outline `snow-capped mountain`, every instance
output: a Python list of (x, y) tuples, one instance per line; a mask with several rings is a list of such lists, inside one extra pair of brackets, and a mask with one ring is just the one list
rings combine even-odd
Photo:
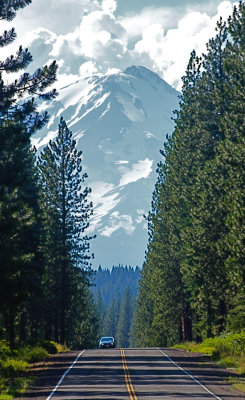
[(89, 176), (85, 184), (92, 188), (92, 198), (94, 206), (94, 214), (90, 222), (90, 231), (97, 233), (97, 238), (91, 244), (91, 249), (95, 254), (93, 265), (95, 269), (100, 263), (104, 268), (119, 264), (142, 265), (147, 242), (147, 227), (143, 215), (150, 210), (152, 194), (156, 179), (156, 166), (161, 157), (159, 151), (162, 147), (167, 133), (171, 133), (173, 129), (173, 110), (178, 108), (178, 92), (171, 87), (156, 74), (145, 68), (132, 66), (128, 68), (123, 72), (105, 76), (96, 76), (78, 81), (60, 90), (59, 97), (48, 106), (48, 111), (51, 117), (49, 125), (33, 137), (33, 142), (37, 148), (43, 146), (56, 136), (60, 115), (64, 118), (76, 139), (78, 148), (83, 151), (83, 166)]

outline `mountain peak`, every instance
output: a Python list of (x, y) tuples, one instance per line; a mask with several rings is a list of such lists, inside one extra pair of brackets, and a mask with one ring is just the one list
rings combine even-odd
[(165, 141), (166, 133), (170, 134), (173, 130), (172, 111), (178, 107), (178, 92), (172, 88), (155, 73), (144, 67), (138, 66), (130, 66), (125, 71), (105, 76), (95, 76), (91, 78), (78, 81), (60, 90), (58, 97), (52, 103), (47, 110), (52, 117), (48, 125), (32, 137), (33, 143), (37, 148), (46, 144), (57, 135), (57, 129), (60, 116), (64, 118), (76, 141), (78, 149), (83, 151), (83, 166), (88, 175), (87, 185), (92, 188), (92, 199), (94, 206), (94, 213), (90, 223), (90, 233), (96, 233), (97, 237), (91, 245), (95, 256), (95, 263), (108, 267), (120, 263), (126, 265), (142, 265), (147, 241), (147, 228), (143, 215), (149, 211), (151, 204), (151, 199), (156, 179), (156, 169), (160, 156), (159, 151)]
[(135, 65), (128, 67), (124, 70), (125, 75), (133, 76), (139, 79), (146, 80), (152, 83), (156, 83), (156, 84), (164, 86), (164, 90), (166, 90), (170, 93), (176, 93), (174, 94), (178, 96), (178, 92), (156, 73), (143, 66), (133, 66)]

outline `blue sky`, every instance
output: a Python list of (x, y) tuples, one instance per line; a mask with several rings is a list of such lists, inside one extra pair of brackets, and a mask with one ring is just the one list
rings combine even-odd
[[(35, 61), (32, 65), (33, 69), (56, 58), (60, 66), (58, 88), (76, 80), (94, 74), (107, 74), (122, 70), (131, 65), (142, 65), (156, 72), (171, 85), (177, 89), (181, 90), (181, 77), (185, 72), (190, 53), (194, 48), (200, 55), (205, 49), (205, 45), (209, 38), (214, 35), (216, 22), (221, 15), (225, 20), (231, 13), (234, 1), (228, 0), (113, 0), (33, 0), (32, 4), (19, 12), (17, 17), (12, 23), (16, 28), (18, 35), (18, 40), (13, 46), (13, 52), (19, 43), (30, 48)], [(9, 52), (9, 48), (1, 50), (0, 57), (2, 52)]]

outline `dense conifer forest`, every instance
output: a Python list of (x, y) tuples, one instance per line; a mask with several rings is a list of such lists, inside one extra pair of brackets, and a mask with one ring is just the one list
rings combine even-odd
[(136, 298), (140, 276), (140, 271), (139, 267), (134, 268), (130, 266), (124, 266), (121, 265), (117, 266), (113, 266), (111, 270), (107, 268), (105, 269), (100, 266), (96, 272), (93, 281), (92, 292), (97, 300), (99, 291), (106, 307), (108, 307), (112, 301), (116, 299), (119, 294), (122, 300), (126, 289), (129, 288), (132, 294)]
[(183, 80), (183, 89), (180, 101), (180, 110), (175, 113), (175, 130), (161, 151), (162, 159), (158, 166), (158, 177), (152, 199), (152, 208), (148, 216), (149, 240), (139, 288), (135, 326), (136, 343), (140, 346), (155, 346), (168, 345), (186, 340), (199, 340), (226, 332), (239, 332), (245, 328), (245, 223), (245, 170), (244, 166), (245, 152), (245, 3), (241, 2), (234, 9), (233, 14), (225, 23), (221, 18), (216, 27), (216, 36), (208, 42), (206, 53), (200, 56), (193, 51)]
[[(56, 79), (57, 67), (56, 62), (38, 69), (32, 75), (24, 71), (17, 80), (6, 79), (6, 75), (24, 70), (33, 59), (29, 51), (20, 46), (16, 55), (11, 55), (0, 63), (0, 250), (0, 339), (6, 339), (11, 348), (24, 343), (38, 343), (42, 340), (52, 340), (73, 347), (95, 346), (96, 342), (98, 321), (94, 300), (89, 290), (91, 270), (89, 247), (90, 237), (85, 234), (94, 206), (87, 200), (91, 189), (86, 186), (87, 175), (82, 173), (82, 154), (76, 150), (72, 134), (67, 127), (65, 121), (61, 118), (56, 139), (48, 144), (38, 156), (31, 147), (30, 139), (32, 134), (44, 126), (49, 117), (46, 112), (42, 113), (37, 112), (38, 101), (51, 100), (56, 96), (56, 90), (47, 91)], [(18, 10), (30, 4), (31, 0), (0, 1), (0, 20), (12, 21)], [(0, 47), (4, 47), (15, 41), (16, 33), (14, 28), (4, 32), (0, 38)]]
[(96, 300), (97, 310), (99, 317), (99, 336), (112, 336), (115, 338), (117, 347), (128, 347), (134, 344), (134, 316), (135, 312), (137, 291), (140, 275), (140, 271), (139, 267), (133, 268), (130, 266), (115, 266), (110, 270), (99, 267), (95, 274), (93, 282), (95, 286), (92, 286), (91, 289)]
[[(244, 228), (245, 206), (244, 188), (245, 184), (244, 86), (245, 80), (245, 4), (240, 2), (227, 22), (220, 20), (217, 25), (215, 37), (208, 42), (206, 54), (198, 55), (193, 51), (183, 80), (183, 89), (180, 101), (180, 110), (175, 112), (175, 129), (161, 150), (162, 160), (158, 166), (158, 175), (148, 219), (149, 240), (136, 302), (136, 293), (140, 272), (138, 268), (113, 267), (112, 271), (99, 269), (95, 278), (91, 269), (90, 236), (86, 234), (94, 205), (88, 200), (91, 189), (86, 186), (87, 175), (83, 172), (82, 153), (77, 150), (71, 133), (62, 117), (57, 128), (58, 136), (37, 154), (31, 146), (31, 135), (47, 123), (49, 115), (37, 112), (37, 105), (43, 100), (51, 100), (58, 94), (49, 88), (56, 82), (57, 66), (56, 61), (31, 73), (23, 72), (33, 59), (27, 48), (19, 47), (17, 53), (0, 62), (0, 327), (0, 339), (5, 339), (12, 349), (23, 344), (36, 344), (43, 340), (52, 340), (76, 348), (97, 346), (98, 335), (115, 335), (118, 346), (162, 346), (193, 339), (199, 340), (226, 332), (239, 332), (245, 328), (245, 232)], [(18, 10), (30, 4), (31, 0), (2, 0), (0, 4), (0, 20), (13, 20)], [(16, 31), (11, 29), (0, 36), (0, 47), (6, 47), (16, 39)], [(6, 76), (23, 70), (22, 75), (11, 83)], [(94, 280), (97, 287), (91, 289)]]

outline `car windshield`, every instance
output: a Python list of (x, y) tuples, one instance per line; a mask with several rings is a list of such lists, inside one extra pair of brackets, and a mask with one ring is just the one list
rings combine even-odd
[(113, 341), (115, 340), (111, 337), (105, 337), (101, 338), (102, 343), (103, 342), (109, 341)]

